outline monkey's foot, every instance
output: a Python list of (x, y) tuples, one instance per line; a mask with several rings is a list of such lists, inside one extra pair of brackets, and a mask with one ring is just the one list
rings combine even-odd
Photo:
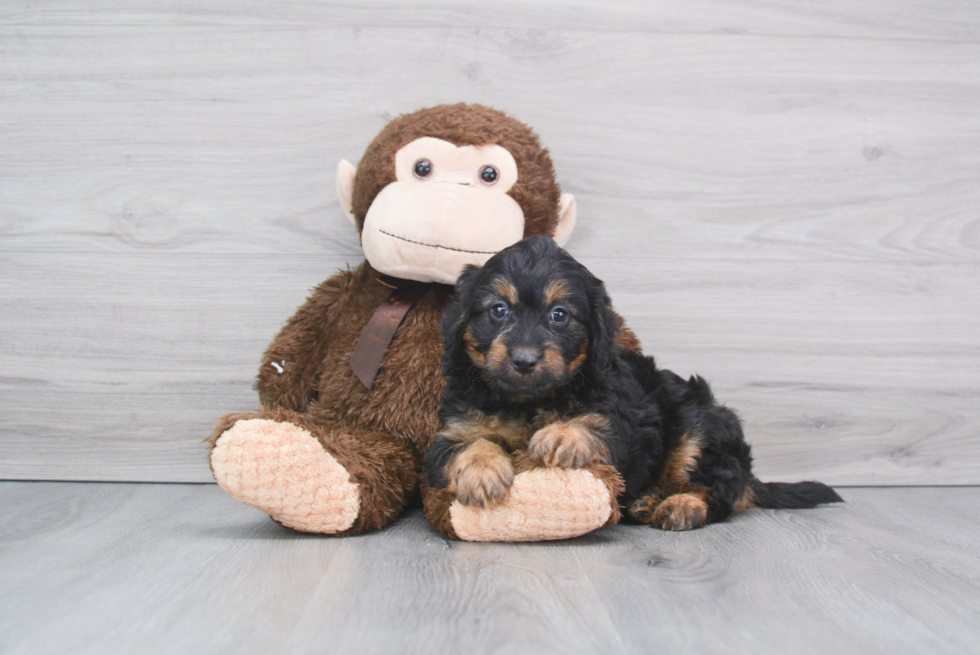
[(216, 480), (222, 489), (238, 500), (263, 511), (285, 526), (299, 531), (332, 534), (344, 531), (352, 526), (360, 510), (359, 486), (351, 481), (348, 472), (320, 443), (310, 432), (291, 423), (260, 419), (238, 420), (218, 438), (211, 453), (211, 464)]
[(616, 500), (623, 487), (621, 479), (612, 467), (600, 465), (574, 469), (527, 467), (529, 460), (516, 461), (518, 472), (508, 493), (501, 503), (488, 507), (464, 506), (448, 490), (428, 489), (425, 493), (426, 514), (435, 527), (448, 536), (468, 541), (528, 542), (575, 538), (605, 525), (618, 522), (620, 515)]

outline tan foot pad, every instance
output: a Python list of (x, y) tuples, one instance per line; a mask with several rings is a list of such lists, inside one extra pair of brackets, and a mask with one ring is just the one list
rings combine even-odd
[(301, 531), (331, 534), (349, 529), (359, 513), (359, 498), (358, 485), (351, 482), (347, 470), (307, 431), (292, 424), (262, 419), (240, 420), (221, 435), (211, 453), (211, 463), (217, 480), (222, 489), (238, 500), (265, 512), (286, 526)]
[(578, 469), (540, 468), (518, 474), (503, 504), (488, 508), (470, 507), (454, 501), (449, 510), (453, 528), (460, 539), (470, 541), (498, 541), (511, 542), (556, 540), (581, 536), (606, 524), (612, 512), (610, 492), (607, 486), (590, 472)]

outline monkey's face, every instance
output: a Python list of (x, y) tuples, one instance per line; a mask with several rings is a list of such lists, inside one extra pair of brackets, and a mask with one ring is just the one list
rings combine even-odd
[(466, 265), (483, 265), (492, 255), (520, 240), (524, 233), (525, 217), (520, 205), (507, 193), (519, 179), (517, 163), (509, 151), (499, 145), (459, 146), (437, 138), (423, 137), (410, 142), (398, 150), (395, 156), (395, 179), (378, 193), (365, 217), (361, 238), (366, 257), (375, 270), (397, 277), (429, 282), (453, 284)]

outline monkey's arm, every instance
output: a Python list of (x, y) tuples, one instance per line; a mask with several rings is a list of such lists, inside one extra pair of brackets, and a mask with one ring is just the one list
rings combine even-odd
[(306, 412), (310, 402), (314, 399), (317, 383), (326, 354), (331, 345), (330, 333), (334, 326), (345, 298), (351, 294), (356, 273), (345, 271), (320, 284), (306, 301), (287, 322), (265, 352), (255, 385), (263, 406), (269, 408), (281, 408), (299, 412)]

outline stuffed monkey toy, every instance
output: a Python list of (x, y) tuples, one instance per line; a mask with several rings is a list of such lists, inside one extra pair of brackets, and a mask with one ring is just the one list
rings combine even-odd
[[(422, 479), (422, 458), (439, 428), (437, 415), (445, 385), (441, 369), (440, 320), (456, 279), (466, 264), (483, 265), (491, 255), (531, 234), (548, 234), (563, 246), (575, 225), (576, 207), (572, 195), (560, 193), (549, 155), (529, 127), (498, 111), (477, 105), (456, 104), (424, 109), (392, 120), (370, 144), (357, 168), (343, 160), (338, 167), (338, 193), (346, 214), (358, 230), (367, 261), (320, 284), (279, 333), (265, 353), (255, 386), (262, 406), (257, 412), (224, 415), (209, 438), (211, 468), (220, 487), (237, 499), (265, 512), (282, 525), (303, 532), (348, 536), (383, 528), (398, 516), (422, 484), (427, 517), (445, 534), (467, 540), (525, 541), (574, 537), (619, 519), (616, 498), (622, 483), (613, 470), (519, 468), (509, 495), (501, 505), (486, 509), (461, 506), (450, 490), (427, 490)], [(622, 327), (620, 341), (636, 344), (631, 332)]]

